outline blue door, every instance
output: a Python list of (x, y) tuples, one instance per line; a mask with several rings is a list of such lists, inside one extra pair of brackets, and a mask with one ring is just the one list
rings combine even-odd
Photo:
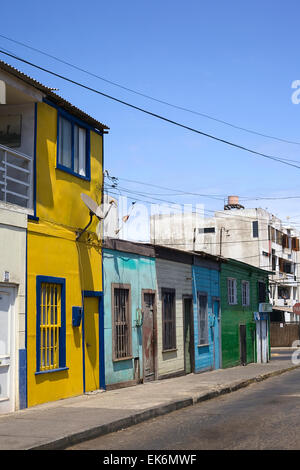
[(214, 364), (214, 369), (219, 369), (220, 367), (220, 300), (214, 298), (213, 301), (213, 324), (212, 328), (213, 340), (213, 344)]

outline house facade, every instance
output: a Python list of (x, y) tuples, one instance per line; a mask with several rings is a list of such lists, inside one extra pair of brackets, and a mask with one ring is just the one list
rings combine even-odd
[[(11, 412), (23, 407), (22, 399), (24, 392), (23, 386), (26, 372), (22, 367), (24, 350), (26, 345), (25, 328), (26, 300), (26, 241), (27, 215), (14, 206), (0, 202), (0, 264), (1, 268), (0, 279), (0, 414)], [(0, 145), (0, 172), (2, 167), (1, 156), (2, 149)]]
[(245, 365), (252, 362), (267, 362), (270, 356), (269, 345), (269, 313), (263, 312), (264, 306), (268, 301), (268, 272), (247, 264), (231, 259), (226, 259), (221, 263), (220, 280), (221, 308), (222, 314), (221, 345), (222, 343), (222, 368), (232, 367), (240, 364)]
[(203, 253), (193, 256), (192, 276), (193, 278), (193, 301), (194, 323), (194, 352), (195, 362), (194, 371), (197, 372), (214, 369), (218, 369), (222, 366), (221, 347), (221, 329), (222, 325), (221, 314), (220, 287), (220, 260), (216, 257)]
[(191, 254), (183, 251), (155, 245), (156, 268), (157, 290), (158, 294), (157, 309), (157, 329), (158, 333), (157, 344), (158, 356), (157, 360), (158, 374), (158, 378), (165, 378), (184, 374), (191, 371), (193, 367), (193, 299), (192, 276), (192, 264), (193, 258)]
[(90, 215), (80, 196), (84, 193), (99, 203), (102, 199), (103, 167), (103, 135), (108, 128), (71, 104), (40, 83), (1, 61), (0, 66), (0, 78), (4, 92), (0, 112), (0, 141), (4, 179), (2, 199), (8, 207), (17, 207), (26, 218), (18, 222), (27, 233), (20, 243), (25, 251), (24, 260), (25, 288), (19, 289), (20, 294), (26, 293), (25, 304), (19, 312), (22, 322), (19, 326), (21, 341), (16, 335), (18, 347), (18, 378), (19, 402), (21, 408), (72, 396), (105, 387), (104, 365), (102, 263), (101, 245), (95, 233), (96, 220), (82, 236), (80, 231), (87, 225)]
[(158, 375), (157, 362), (157, 297), (156, 284), (155, 253), (153, 247), (138, 243), (115, 239), (106, 238), (103, 247), (104, 301), (105, 320), (104, 325), (105, 355), (105, 375), (107, 388), (127, 386), (156, 379)]

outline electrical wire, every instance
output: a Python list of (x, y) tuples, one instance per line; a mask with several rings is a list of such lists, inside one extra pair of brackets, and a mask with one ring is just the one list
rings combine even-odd
[(15, 40), (4, 35), (0, 34), (0, 37), (17, 44), (55, 60), (74, 69), (105, 82), (124, 90), (135, 94), (164, 105), (183, 111), (206, 118), (207, 119), (223, 124), (232, 128), (256, 135), (289, 144), (300, 145), (300, 142), (294, 141), (289, 140), (266, 134), (236, 125), (229, 122), (212, 116), (205, 113), (203, 113), (178, 105), (154, 97), (125, 86), (96, 74), (80, 67), (67, 61), (45, 52), (41, 50), (28, 45), (20, 41)]
[(299, 169), (300, 169), (300, 166), (294, 164), (284, 160), (280, 157), (266, 154), (235, 143), (204, 132), (168, 118), (117, 98), (102, 92), (101, 91), (69, 78), (21, 58), (13, 54), (8, 53), (0, 49), (0, 53), (1, 53), (14, 59), (57, 77), (82, 88), (100, 95), (114, 101), (136, 110), (153, 117), (168, 123), (198, 134), (213, 140), (249, 153), (258, 156)]
[[(208, 217), (214, 218), (218, 218), (223, 220), (227, 218), (225, 217), (233, 218), (236, 220), (245, 221), (249, 220), (250, 221), (259, 220), (260, 225), (269, 225), (268, 221), (264, 222), (261, 218), (260, 220), (253, 216), (243, 216), (236, 214), (231, 211), (223, 211), (221, 216), (215, 213), (218, 212), (222, 212), (208, 209), (203, 209), (205, 210), (199, 212), (197, 209), (191, 212), (197, 214), (204, 218), (205, 212), (208, 213)], [(181, 211), (181, 207), (178, 207), (180, 204), (173, 201), (169, 201), (164, 199), (158, 198), (153, 197), (149, 199), (142, 199), (131, 196), (127, 194), (121, 193), (119, 187), (118, 189), (119, 193), (113, 192), (113, 190), (116, 190), (116, 187), (109, 186), (105, 186), (106, 189), (110, 188), (110, 194), (119, 196), (123, 195), (122, 196), (145, 203), (153, 204), (153, 201), (158, 201), (162, 202), (172, 208), (172, 210), (176, 210)], [(124, 192), (131, 194), (138, 195), (141, 197), (146, 197), (140, 192), (133, 192), (123, 189)], [(212, 213), (213, 215), (209, 214)]]

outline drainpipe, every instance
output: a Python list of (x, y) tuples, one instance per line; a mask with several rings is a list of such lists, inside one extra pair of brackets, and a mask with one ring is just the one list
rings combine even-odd
[(195, 251), (195, 247), (196, 235), (196, 226), (193, 230), (193, 251)]
[(220, 230), (220, 248), (219, 255), (222, 256), (222, 233), (225, 228), (226, 227), (221, 227)]

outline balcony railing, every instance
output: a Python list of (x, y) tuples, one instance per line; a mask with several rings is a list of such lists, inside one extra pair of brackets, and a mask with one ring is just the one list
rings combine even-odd
[(6, 203), (15, 204), (30, 209), (32, 206), (32, 158), (13, 149), (0, 145), (0, 200)]

